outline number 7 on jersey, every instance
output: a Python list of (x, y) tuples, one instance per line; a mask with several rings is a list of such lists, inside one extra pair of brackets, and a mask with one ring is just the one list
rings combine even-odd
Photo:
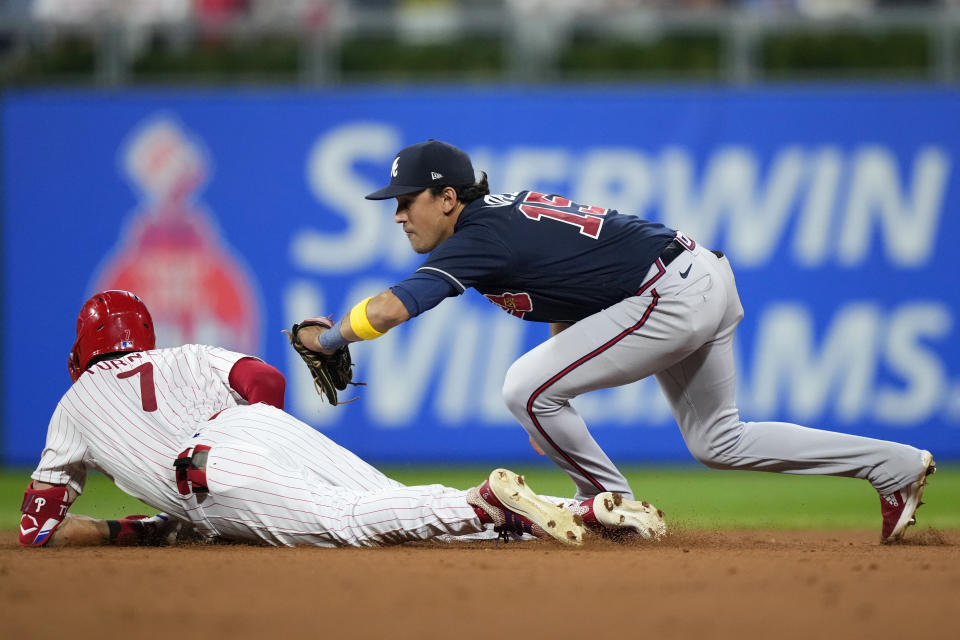
[(142, 407), (145, 412), (152, 412), (158, 409), (153, 372), (153, 364), (148, 361), (128, 371), (117, 374), (117, 379), (124, 379), (140, 374), (140, 391)]

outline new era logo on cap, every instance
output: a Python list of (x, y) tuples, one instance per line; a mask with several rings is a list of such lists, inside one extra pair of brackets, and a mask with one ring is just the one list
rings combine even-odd
[(398, 153), (391, 167), (390, 184), (366, 196), (370, 200), (381, 200), (418, 192), (436, 185), (467, 185), (475, 183), (475, 175), (469, 156), (462, 150), (443, 141), (431, 140), (406, 147)]

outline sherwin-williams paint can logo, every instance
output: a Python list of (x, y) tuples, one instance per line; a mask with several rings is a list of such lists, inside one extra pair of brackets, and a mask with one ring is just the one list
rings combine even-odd
[(211, 344), (250, 354), (258, 353), (260, 308), (253, 281), (218, 229), (214, 218), (199, 203), (199, 192), (210, 173), (210, 164), (200, 144), (172, 118), (154, 118), (145, 123), (136, 130), (122, 152), (123, 168), (142, 194), (143, 202), (119, 239), (118, 247), (95, 276), (93, 290), (124, 289), (137, 293), (149, 307), (156, 326), (158, 348), (190, 343)]

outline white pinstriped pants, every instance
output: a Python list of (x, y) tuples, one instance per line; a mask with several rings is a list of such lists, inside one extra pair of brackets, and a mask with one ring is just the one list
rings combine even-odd
[(502, 393), (510, 410), (545, 453), (569, 474), (577, 487), (577, 498), (585, 499), (603, 491), (617, 491), (633, 497), (627, 481), (590, 434), (586, 424), (569, 401), (590, 390), (623, 385), (654, 375), (670, 405), (689, 451), (697, 460), (713, 468), (771, 471), (785, 473), (847, 476), (866, 479), (882, 494), (893, 492), (914, 480), (923, 469), (920, 450), (907, 445), (779, 422), (742, 422), (736, 403), (736, 374), (732, 345), (734, 332), (744, 314), (729, 261), (695, 245), (664, 267), (659, 260), (651, 267), (640, 293), (578, 322), (520, 357), (508, 370)]
[(262, 542), (279, 546), (374, 546), (429, 539), (444, 534), (461, 535), (479, 532), (484, 529), (462, 491), (439, 485), (408, 487), (395, 481), (291, 415), (265, 404), (229, 408), (204, 426), (188, 445), (210, 445), (206, 471), (209, 493), (184, 497), (188, 515), (200, 533), (235, 541)]

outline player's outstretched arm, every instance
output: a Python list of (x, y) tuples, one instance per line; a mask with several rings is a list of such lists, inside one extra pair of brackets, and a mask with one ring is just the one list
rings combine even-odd
[[(410, 319), (410, 314), (399, 298), (390, 290), (386, 290), (375, 296), (367, 299), (354, 306), (350, 313), (332, 327), (344, 342), (349, 343), (376, 338), (393, 328)], [(318, 338), (329, 329), (315, 325), (300, 328), (297, 335), (302, 344), (312, 350), (330, 353), (336, 349), (325, 348)]]
[(40, 547), (88, 546), (106, 544), (109, 540), (109, 528), (106, 521), (79, 515), (67, 514), (68, 509), (77, 496), (76, 490), (67, 487), (38, 482), (32, 482), (27, 488), (21, 510), (20, 531), (19, 541), (22, 546)]
[(179, 523), (162, 513), (151, 517), (140, 515), (128, 516), (119, 520), (110, 520), (98, 519), (79, 514), (69, 514), (44, 546), (49, 547), (66, 547), (111, 545), (116, 546), (164, 546), (176, 543)]
[(131, 546), (157, 546), (174, 543), (181, 524), (165, 514), (158, 514), (152, 517), (140, 515), (130, 516), (117, 520), (103, 520), (77, 514), (66, 514), (78, 494), (73, 488), (33, 481), (27, 488), (21, 508), (20, 534), (19, 541), (22, 546), (37, 547), (91, 546), (102, 545)]

